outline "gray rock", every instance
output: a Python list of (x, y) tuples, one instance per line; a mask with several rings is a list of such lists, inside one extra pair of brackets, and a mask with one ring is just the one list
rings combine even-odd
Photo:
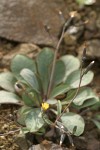
[[(34, 145), (27, 150), (71, 150), (69, 148), (64, 148), (64, 147), (62, 147), (60, 145), (55, 144), (49, 141), (46, 141), (46, 143), (44, 143), (45, 141), (43, 141), (43, 143), (37, 145)], [(44, 143), (44, 144), (43, 144)]]
[(71, 45), (75, 45), (76, 44), (78, 39), (79, 39), (82, 34), (84, 30), (84, 26), (82, 25), (80, 26), (70, 26), (66, 32), (64, 36), (64, 40), (65, 44), (71, 46)]
[[(59, 12), (60, 9), (63, 13), (68, 15), (68, 13), (66, 7), (65, 2), (61, 0), (52, 0), (54, 1), (48, 0), (0, 0), (0, 37), (3, 37), (10, 40), (13, 40), (21, 42), (30, 42), (37, 44), (41, 44), (52, 45), (56, 43), (58, 39), (58, 35), (63, 23), (60, 16), (58, 12)], [(51, 29), (51, 33), (53, 36), (54, 41), (52, 42), (47, 32), (45, 31), (44, 26), (45, 25), (49, 25), (49, 26)]]

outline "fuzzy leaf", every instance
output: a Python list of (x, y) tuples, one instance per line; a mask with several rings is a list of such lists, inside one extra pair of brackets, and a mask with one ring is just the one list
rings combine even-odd
[[(80, 77), (80, 71), (78, 70), (76, 71), (75, 71), (70, 74), (65, 82), (65, 83), (71, 87), (73, 88), (71, 89), (78, 88), (79, 87)], [(81, 84), (81, 87), (89, 84), (89, 82), (90, 84), (92, 80), (94, 75), (93, 72), (89, 71), (88, 73), (83, 76)]]
[(68, 112), (70, 113), (64, 113), (62, 117), (61, 118), (63, 125), (67, 128), (69, 132), (73, 133), (74, 128), (76, 127), (76, 132), (75, 130), (74, 135), (79, 136), (83, 133), (85, 124), (83, 118), (79, 115), (74, 113)]
[(80, 106), (76, 105), (75, 106), (73, 102), (73, 105), (74, 107), (78, 109), (84, 108), (90, 106), (94, 105), (98, 100), (98, 96), (97, 98), (92, 98), (84, 102), (84, 104)]
[(22, 69), (27, 68), (34, 72), (36, 72), (36, 68), (35, 63), (32, 59), (26, 56), (19, 54), (17, 55), (12, 59), (11, 64), (11, 71), (17, 76), (15, 77), (19, 77), (19, 75)]
[(79, 3), (81, 5), (91, 5), (95, 3), (97, 1), (95, 0), (76, 0), (78, 4)]
[(91, 107), (91, 110), (99, 110), (100, 108), (100, 99), (99, 97), (99, 101)]
[(27, 83), (37, 92), (39, 92), (39, 87), (37, 79), (35, 73), (30, 70), (25, 68), (26, 69), (23, 69), (20, 73), (20, 74)]
[(53, 89), (50, 95), (50, 98), (53, 98), (61, 94), (63, 94), (71, 89), (69, 88), (71, 87), (67, 86), (67, 84), (62, 84), (58, 86)]
[(44, 135), (46, 131), (46, 130), (43, 126), (39, 131), (34, 134), (41, 136), (39, 135)]
[(48, 119), (47, 115), (43, 115), (43, 118), (44, 122), (48, 124), (48, 125), (52, 125), (54, 123), (52, 121)]
[(22, 127), (21, 130), (22, 134), (24, 134), (24, 135), (28, 133), (29, 131), (26, 127)]
[(22, 94), (22, 98), (24, 102), (26, 105), (31, 107), (34, 106), (35, 107), (40, 105), (39, 100), (40, 100), (36, 92), (31, 90), (32, 91), (28, 90)]
[(55, 99), (48, 99), (46, 102), (51, 105), (53, 105), (57, 103), (57, 100)]
[(63, 79), (65, 75), (65, 66), (62, 60), (58, 60), (56, 63), (54, 75), (54, 79), (53, 84), (54, 86), (59, 84), (64, 81), (63, 80)]
[(4, 91), (2, 91), (4, 90), (0, 91), (0, 104), (19, 104), (20, 98), (15, 94), (10, 92)]
[(18, 123), (19, 123), (24, 126), (25, 126), (25, 119), (27, 114), (31, 111), (32, 111), (33, 108), (31, 107), (26, 106), (22, 106), (18, 111), (18, 115), (17, 113), (18, 119), (17, 118)]
[(0, 87), (8, 91), (14, 92), (15, 91), (14, 86), (14, 85), (16, 81), (16, 80), (12, 73), (10, 72), (3, 72), (5, 73), (1, 73), (0, 76)]
[(80, 65), (80, 63), (79, 59), (71, 55), (66, 55), (64, 56), (63, 56), (59, 59), (62, 60), (64, 62), (65, 66), (65, 75), (63, 80), (65, 81), (67, 79), (68, 75), (69, 75), (74, 71), (78, 69), (79, 69)]
[(54, 52), (48, 48), (44, 48), (38, 55), (36, 59), (37, 66), (39, 75), (41, 80), (44, 93), (46, 94), (47, 92), (49, 82), (50, 72), (53, 60), (54, 54)]
[(100, 121), (100, 112), (99, 114), (97, 114), (93, 117), (96, 119)]
[(31, 98), (25, 93), (23, 93), (22, 98), (25, 104), (25, 105), (30, 106), (30, 107), (35, 106), (35, 105), (32, 98)]
[(42, 126), (44, 125), (44, 120), (43, 122), (42, 116), (41, 109), (37, 108), (34, 108), (33, 110), (28, 113), (25, 120), (26, 126), (28, 129), (29, 130), (31, 131), (29, 132), (35, 132), (39, 131)]
[[(73, 102), (75, 106), (76, 104), (76, 107), (80, 108), (84, 108), (85, 107), (90, 106), (98, 102), (99, 100), (99, 99), (92, 90), (91, 88), (85, 87), (83, 88), (81, 88), (77, 96), (74, 100)], [(76, 92), (76, 90), (73, 90), (69, 91), (67, 95), (67, 99), (70, 100), (73, 98)]]
[(100, 121), (96, 120), (97, 119), (92, 119), (92, 120), (99, 130), (100, 130)]

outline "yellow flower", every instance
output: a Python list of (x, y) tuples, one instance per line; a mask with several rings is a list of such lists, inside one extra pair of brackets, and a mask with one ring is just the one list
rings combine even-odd
[(47, 110), (49, 108), (49, 104), (47, 103), (42, 103), (42, 108), (43, 110)]

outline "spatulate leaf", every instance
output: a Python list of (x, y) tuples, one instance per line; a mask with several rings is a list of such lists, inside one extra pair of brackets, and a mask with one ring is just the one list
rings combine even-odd
[(35, 132), (39, 131), (42, 126), (44, 125), (44, 120), (43, 122), (41, 110), (40, 108), (35, 108), (31, 111), (30, 111), (26, 117), (25, 122), (27, 127), (30, 131), (31, 132)]
[(68, 87), (67, 84), (62, 84), (58, 86), (53, 89), (50, 95), (50, 98), (53, 98), (61, 94), (63, 94), (70, 90), (70, 89), (69, 85)]
[[(84, 108), (85, 107), (90, 106), (98, 102), (99, 100), (99, 99), (96, 95), (92, 90), (93, 89), (86, 87), (82, 87), (84, 88), (81, 88), (79, 92), (78, 93), (78, 94), (74, 100), (73, 102), (75, 106), (76, 104), (76, 107), (80, 108)], [(74, 96), (76, 92), (76, 90), (70, 90), (67, 95), (66, 101), (67, 100), (71, 101), (69, 100), (73, 99)]]
[(18, 118), (17, 119), (18, 123), (19, 123), (24, 126), (25, 126), (25, 122), (26, 116), (30, 111), (32, 111), (33, 108), (31, 107), (26, 106), (22, 106), (18, 111), (18, 115), (17, 113)]
[(85, 125), (83, 118), (79, 115), (71, 112), (67, 113), (64, 113), (62, 117), (61, 118), (63, 125), (67, 128), (69, 132), (73, 134), (74, 127), (75, 129), (76, 127), (76, 132), (75, 130), (74, 135), (79, 136), (83, 133)]
[(79, 69), (80, 65), (80, 63), (79, 59), (71, 55), (66, 55), (64, 56), (63, 56), (59, 59), (62, 60), (64, 62), (65, 66), (65, 75), (63, 80), (65, 81), (67, 79), (68, 75), (69, 75), (74, 71), (78, 69)]
[(44, 48), (38, 55), (36, 59), (37, 66), (39, 75), (41, 80), (44, 93), (46, 94), (47, 92), (49, 81), (50, 73), (53, 60), (54, 54), (54, 53), (51, 49), (47, 48)]
[(54, 76), (53, 80), (54, 78), (53, 83), (54, 87), (55, 86), (61, 83), (62, 81), (63, 83), (63, 79), (65, 75), (65, 65), (62, 60), (58, 60), (56, 63), (54, 75)]
[(36, 72), (36, 68), (35, 63), (32, 59), (24, 55), (19, 54), (17, 55), (12, 59), (11, 64), (11, 71), (17, 76), (15, 77), (19, 77), (21, 70), (25, 68), (29, 69), (34, 72)]
[(28, 84), (37, 92), (39, 92), (39, 87), (36, 75), (35, 74), (35, 73), (30, 70), (26, 68), (24, 69), (20, 72), (20, 74), (23, 78), (26, 82), (27, 81)]
[[(76, 71), (75, 71), (70, 74), (65, 82), (65, 83), (71, 87), (73, 88), (71, 89), (78, 88), (79, 87), (80, 77), (80, 71), (78, 70)], [(94, 75), (92, 71), (89, 71), (88, 73), (83, 76), (81, 84), (81, 87), (84, 86), (88, 85), (92, 80)]]
[(2, 91), (4, 90), (0, 91), (0, 104), (19, 104), (20, 98), (15, 94), (10, 92), (4, 91)]
[(5, 73), (1, 73), (0, 76), (0, 87), (8, 91), (14, 92), (15, 91), (14, 86), (14, 85), (16, 81), (16, 79), (11, 72), (3, 72)]

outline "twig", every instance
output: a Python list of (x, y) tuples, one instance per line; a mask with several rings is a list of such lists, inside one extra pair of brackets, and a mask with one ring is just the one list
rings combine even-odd
[[(73, 140), (71, 136), (72, 132), (71, 134), (69, 130), (68, 132), (68, 129), (64, 127), (62, 123), (60, 121), (61, 126), (57, 125), (54, 126), (60, 130), (61, 133), (62, 131), (62, 135), (67, 134), (68, 137), (71, 145), (72, 145), (73, 148), (74, 146)], [(62, 143), (64, 139), (63, 138), (60, 142), (60, 145), (62, 145)]]
[(21, 130), (19, 128), (13, 131), (9, 131), (8, 133), (0, 134), (0, 136), (4, 136), (17, 132)]
[(79, 85), (74, 96), (70, 102), (68, 104), (63, 111), (57, 118), (58, 119), (56, 119), (54, 124), (56, 124), (57, 120), (58, 121), (68, 108), (69, 106), (70, 108), (70, 106), (74, 100), (77, 96), (79, 92), (82, 80), (83, 76), (90, 70), (94, 63), (94, 61), (91, 62), (87, 67), (85, 71), (82, 70), (84, 61), (85, 61), (86, 57), (86, 48), (87, 46), (85, 42), (85, 46), (84, 46), (82, 58), (80, 70), (80, 78)]
[(52, 67), (50, 78), (48, 89), (47, 94), (47, 99), (49, 97), (51, 90), (53, 82), (54, 73), (56, 64), (57, 55), (59, 48), (64, 36), (65, 30), (70, 24), (74, 16), (74, 14), (70, 16), (70, 17), (64, 25), (62, 31), (61, 36), (57, 44), (54, 56)]

